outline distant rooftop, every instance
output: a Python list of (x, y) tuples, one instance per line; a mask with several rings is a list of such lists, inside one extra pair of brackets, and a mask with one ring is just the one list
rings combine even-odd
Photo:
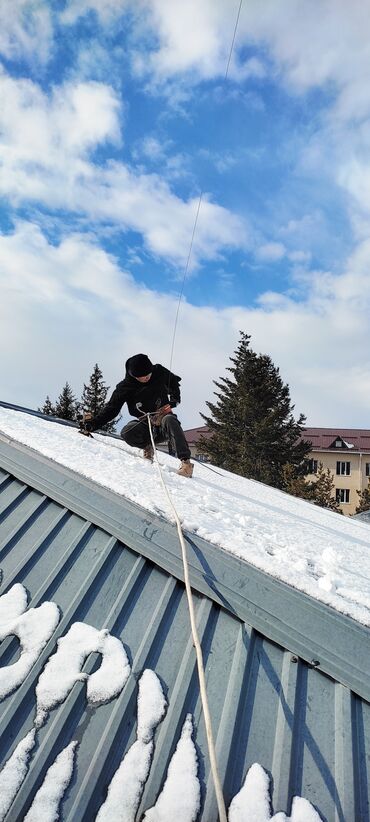
[(356, 450), (366, 451), (370, 451), (370, 429), (322, 428), (310, 428), (305, 428), (305, 437), (312, 442), (315, 449), (320, 449), (324, 450), (330, 448), (334, 442), (338, 437), (342, 439), (347, 447), (352, 447)]
[(208, 426), (201, 426), (196, 428), (188, 429), (184, 432), (189, 445), (194, 445), (198, 442), (200, 437), (204, 437), (207, 439), (211, 437), (211, 434), (207, 427)]
[[(342, 439), (346, 447), (355, 449), (357, 451), (368, 451), (370, 454), (370, 429), (325, 428), (321, 427), (308, 427), (304, 429), (304, 437), (312, 442), (315, 450), (325, 450), (331, 448), (334, 442), (338, 437)], [(189, 445), (195, 445), (201, 437), (209, 438), (211, 435), (206, 425), (186, 430), (185, 433)]]

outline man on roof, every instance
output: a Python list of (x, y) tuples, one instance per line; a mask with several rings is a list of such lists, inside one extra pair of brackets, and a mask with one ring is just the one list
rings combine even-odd
[(182, 476), (191, 477), (193, 473), (193, 466), (190, 460), (190, 450), (180, 423), (176, 415), (172, 410), (180, 403), (180, 377), (172, 373), (160, 364), (153, 364), (146, 354), (138, 354), (129, 358), (126, 363), (126, 373), (124, 379), (118, 383), (110, 399), (99, 414), (93, 418), (85, 415), (82, 425), (82, 433), (91, 433), (114, 419), (126, 402), (130, 414), (136, 418), (125, 425), (121, 432), (122, 439), (131, 446), (143, 449), (145, 459), (154, 460), (147, 414), (150, 414), (153, 431), (154, 442), (169, 441), (171, 453), (176, 453), (181, 462), (177, 473)]

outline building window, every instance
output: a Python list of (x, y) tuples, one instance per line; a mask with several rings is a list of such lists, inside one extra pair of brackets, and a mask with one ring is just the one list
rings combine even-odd
[(370, 477), (370, 463), (366, 463), (366, 476), (369, 477)]
[(317, 474), (318, 468), (318, 461), (314, 459), (309, 459), (307, 462), (307, 472), (310, 474)]
[(335, 447), (340, 448), (342, 448), (342, 440), (338, 439), (335, 442)]
[(341, 504), (344, 503), (349, 503), (350, 501), (350, 490), (348, 489), (336, 489), (336, 501)]
[(350, 474), (350, 462), (338, 461), (337, 460), (336, 467), (336, 474), (338, 475), (342, 475), (349, 476)]

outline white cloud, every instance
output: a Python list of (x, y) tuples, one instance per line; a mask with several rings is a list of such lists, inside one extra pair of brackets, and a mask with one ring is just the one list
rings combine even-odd
[(196, 184), (194, 178), (190, 170), (191, 161), (191, 157), (183, 152), (175, 152), (174, 147), (174, 142), (169, 139), (159, 139), (153, 134), (149, 134), (136, 144), (132, 152), (133, 159), (143, 168), (149, 165), (151, 167), (160, 168), (160, 172), (163, 178), (170, 182), (187, 179), (194, 187)]
[[(312, 88), (327, 86), (331, 93), (337, 91), (336, 113), (339, 118), (358, 117), (360, 111), (368, 114), (370, 110), (370, 87), (366, 80), (370, 54), (370, 20), (367, 3), (362, 0), (318, 0), (314, 4), (309, 0), (293, 0), (288, 4), (283, 0), (264, 0), (263, 15), (257, 3), (243, 3), (228, 76), (241, 82), (250, 77), (263, 78), (269, 68), (276, 80), (278, 71), (282, 80), (297, 94)], [(94, 9), (103, 24), (128, 10), (133, 13), (136, 45), (134, 64), (138, 72), (150, 75), (163, 82), (173, 77), (182, 78), (195, 83), (225, 74), (238, 11), (238, 4), (231, 5), (229, 0), (189, 0), (185, 3), (181, 0), (69, 0), (60, 19), (71, 24), (80, 16)], [(261, 54), (245, 54), (244, 47), (256, 48), (260, 47)]]
[[(120, 142), (119, 115), (120, 108), (119, 99), (110, 87), (95, 82), (64, 85), (53, 90), (50, 98), (35, 84), (25, 80), (13, 80), (3, 74), (0, 78), (0, 158), (2, 165), (1, 192), (16, 205), (34, 201), (55, 210), (65, 209), (98, 221), (110, 221), (125, 230), (130, 229), (141, 233), (149, 250), (183, 267), (187, 257), (198, 201), (197, 196), (185, 201), (175, 195), (159, 175), (138, 173), (119, 162), (108, 162), (103, 166), (94, 165), (89, 159), (90, 151), (105, 142)], [(246, 226), (240, 218), (210, 200), (205, 193), (201, 210), (192, 261), (194, 265), (202, 258), (210, 259), (217, 258), (223, 249), (244, 247), (247, 240)]]
[(157, 139), (157, 138), (153, 136), (147, 135), (143, 140), (141, 144), (141, 149), (143, 154), (150, 159), (155, 161), (162, 160), (166, 158), (166, 149), (168, 146), (168, 142), (164, 144)]
[(30, 60), (31, 58), (44, 63), (49, 58), (52, 42), (53, 33), (50, 6), (43, 0), (35, 0), (31, 3), (27, 0), (13, 0), (9, 2), (3, 0), (0, 4), (0, 53), (9, 59), (16, 59), (20, 57)]
[(287, 256), (294, 263), (300, 264), (309, 263), (311, 258), (311, 253), (306, 251), (300, 250), (294, 250), (296, 251), (289, 252)]
[[(78, 394), (97, 360), (108, 383), (112, 386), (122, 377), (124, 359), (138, 351), (146, 352), (156, 361), (169, 365), (173, 328), (178, 302), (176, 297), (155, 292), (136, 283), (130, 274), (120, 269), (117, 262), (88, 237), (69, 236), (57, 246), (49, 244), (38, 227), (21, 222), (12, 235), (0, 237), (0, 346), (12, 355), (2, 361), (2, 399), (32, 406), (42, 403), (48, 392), (54, 398), (68, 378)], [(367, 426), (370, 385), (370, 360), (368, 352), (368, 320), (370, 305), (370, 284), (366, 274), (370, 259), (370, 242), (361, 245), (349, 260), (347, 268), (339, 278), (318, 272), (311, 280), (307, 299), (298, 303), (280, 295), (266, 295), (257, 308), (234, 307), (222, 309), (194, 306), (185, 301), (181, 304), (172, 368), (183, 376), (183, 401), (179, 415), (187, 427), (199, 424), (198, 409), (205, 409), (205, 399), (214, 399), (212, 380), (221, 377), (237, 344), (240, 328), (251, 333), (253, 350), (270, 354), (290, 387), (297, 412), (305, 412), (311, 425)]]
[[(319, 0), (314, 4), (309, 0), (293, 0), (288, 4), (283, 0), (264, 0), (263, 15), (258, 4), (245, 3), (241, 11), (234, 48), (231, 75), (242, 80), (247, 76), (263, 77), (267, 70), (258, 56), (248, 57), (242, 64), (238, 52), (245, 46), (268, 48), (270, 58), (286, 81), (298, 93), (311, 88), (334, 84), (339, 92), (338, 115), (350, 117), (354, 106), (354, 97), (360, 101), (362, 108), (370, 109), (370, 89), (366, 79), (370, 53), (370, 20), (367, 4), (360, 0), (355, 0), (349, 5), (347, 0)], [(198, 78), (213, 77), (225, 72), (239, 5), (232, 6), (225, 0), (190, 0), (186, 4), (179, 0), (141, 0), (139, 9), (147, 11), (146, 23), (156, 35), (156, 45), (147, 66), (163, 77), (193, 71)]]
[(116, 17), (121, 15), (129, 3), (129, 0), (67, 0), (65, 7), (60, 16), (61, 22), (68, 25), (73, 24), (80, 18), (93, 11), (104, 25), (109, 23)]
[[(97, 360), (102, 367), (106, 379), (112, 386), (122, 377), (124, 360), (137, 351), (147, 352), (156, 361), (169, 365), (173, 326), (178, 298), (153, 292), (138, 284), (89, 238), (77, 236), (67, 238), (58, 246), (51, 246), (35, 225), (20, 223), (13, 235), (0, 237), (0, 284), (2, 295), (0, 310), (0, 340), (12, 355), (3, 364), (2, 399), (36, 406), (42, 402), (48, 392), (54, 398), (68, 378), (78, 393)], [(211, 376), (217, 374), (219, 366), (217, 359), (220, 349), (220, 327), (217, 311), (195, 309), (183, 303), (181, 310), (173, 368), (183, 374), (185, 384), (182, 417), (192, 424), (206, 384), (211, 391)], [(193, 364), (199, 360), (199, 344), (206, 327), (210, 335), (209, 343), (202, 345), (205, 356), (195, 369)]]
[(288, 5), (282, 0), (265, 0), (263, 16), (259, 13), (259, 9), (252, 4), (247, 4), (242, 15), (240, 36), (268, 46), (270, 55), (281, 72), (281, 76), (292, 90), (299, 93), (315, 88), (326, 88), (334, 98), (334, 110), (337, 117), (343, 119), (370, 113), (370, 86), (366, 80), (370, 56), (370, 18), (367, 3), (362, 0), (355, 0), (350, 4), (344, 0), (319, 0), (315, 3), (305, 0), (293, 0)]
[(358, 158), (353, 157), (343, 164), (338, 171), (338, 181), (353, 197), (359, 206), (369, 212), (370, 210), (370, 163), (362, 161)]
[[(367, 79), (370, 59), (370, 19), (368, 4), (362, 0), (318, 0), (315, 4), (308, 0), (264, 0), (263, 15), (257, 3), (244, 3), (241, 12), (229, 76), (240, 83), (250, 76), (264, 77), (268, 71), (274, 81), (284, 85), (287, 92), (301, 97), (314, 88), (327, 92), (326, 104), (323, 96), (316, 117), (315, 133), (304, 146), (298, 170), (314, 173), (322, 180), (322, 174), (335, 185), (341, 186), (355, 201), (348, 203), (348, 213), (354, 224), (359, 222), (358, 208), (369, 209), (368, 178), (370, 164), (369, 147), (370, 115), (370, 84)], [(226, 0), (190, 0), (186, 4), (179, 0), (141, 0), (135, 4), (137, 24), (137, 49), (133, 59), (135, 68), (169, 93), (200, 81), (224, 76), (237, 12)], [(252, 58), (248, 49), (256, 51)], [(353, 129), (354, 121), (357, 125), (357, 133)]]
[(149, 54), (141, 51), (139, 46), (134, 54), (134, 65), (138, 73), (148, 74), (160, 83), (174, 76), (187, 76), (187, 82), (196, 82), (200, 79), (208, 79), (218, 76), (224, 76), (228, 66), (228, 75), (239, 80), (255, 77), (262, 78), (265, 74), (265, 68), (261, 59), (255, 56), (242, 59), (238, 55), (238, 49), (233, 50), (229, 67), (228, 60), (234, 32), (237, 10), (237, 5), (233, 8), (224, 0), (204, 0), (200, 3), (195, 0), (187, 0), (186, 4), (179, 0), (141, 0), (132, 4), (137, 13), (137, 33), (147, 35), (148, 32), (155, 35), (155, 45)]
[(269, 242), (259, 246), (256, 250), (256, 256), (259, 260), (267, 262), (275, 262), (280, 260), (286, 255), (286, 251), (285, 247), (282, 243), (278, 242)]
[[(156, 32), (159, 42), (159, 48), (153, 51), (148, 68), (158, 76), (164, 78), (173, 74), (196, 70), (204, 77), (210, 77), (226, 68), (228, 43), (220, 36), (220, 29), (224, 19), (222, 7), (218, 2), (190, 0), (186, 3), (176, 2), (169, 0), (151, 0), (141, 4), (147, 10), (147, 21)], [(232, 28), (230, 25), (230, 43), (231, 41)]]
[[(230, 72), (232, 79), (244, 82), (248, 76), (261, 77), (266, 71), (289, 92), (299, 96), (316, 87), (329, 92), (315, 116), (314, 135), (305, 147), (296, 173), (332, 181), (342, 188), (359, 244), (340, 277), (324, 272), (296, 272), (295, 287), (301, 303), (297, 304), (290, 295), (263, 294), (257, 309), (233, 308), (222, 310), (182, 305), (174, 365), (184, 374), (187, 386), (185, 408), (188, 424), (195, 422), (195, 411), (212, 392), (211, 377), (218, 378), (236, 344), (239, 327), (251, 332), (255, 349), (270, 352), (291, 385), (297, 409), (308, 412), (311, 424), (364, 424), (367, 417), (369, 383), (368, 336), (370, 248), (367, 241), (370, 204), (370, 85), (367, 81), (370, 45), (370, 17), (364, 0), (290, 0), (264, 0), (263, 16), (257, 3), (243, 4)], [(140, 287), (88, 236), (67, 237), (59, 246), (51, 246), (36, 226), (20, 224), (13, 235), (0, 238), (2, 291), (0, 335), (11, 343), (15, 363), (5, 369), (4, 398), (36, 404), (70, 377), (78, 388), (97, 358), (112, 381), (119, 378), (123, 358), (141, 348), (167, 364), (171, 341), (162, 335), (176, 309), (176, 300)], [(37, 203), (59, 214), (65, 212), (141, 234), (147, 249), (182, 268), (187, 256), (197, 205), (197, 194), (182, 199), (159, 174), (146, 174), (121, 162), (93, 163), (95, 148), (121, 145), (122, 101), (109, 85), (78, 80), (56, 87), (47, 95), (32, 81), (8, 78), (3, 72), (0, 76), (0, 132), (1, 192), (14, 206)], [(224, 76), (237, 10), (224, 0), (136, 0), (68, 0), (59, 19), (70, 26), (82, 16), (95, 10), (97, 22), (107, 27), (128, 9), (135, 20), (134, 36), (129, 40), (136, 68), (159, 83), (172, 82), (180, 100), (186, 85)], [(15, 0), (0, 4), (0, 50), (8, 58), (48, 59), (53, 36), (49, 2)], [(200, 214), (192, 263), (221, 257), (225, 250), (252, 246), (247, 227), (240, 218), (205, 196)], [(321, 210), (311, 211), (308, 203), (306, 216), (270, 232), (275, 240), (259, 247), (260, 260), (286, 259), (297, 265), (308, 262), (313, 239), (328, 240)], [(93, 56), (84, 42), (78, 66), (88, 75)], [(160, 159), (160, 145), (149, 138), (141, 146), (152, 160)], [(93, 48), (98, 47), (101, 62), (105, 43), (97, 31)], [(173, 175), (182, 173), (182, 154), (174, 159)], [(224, 154), (224, 163), (233, 162), (233, 155)]]
[(0, 118), (1, 132), (0, 149), (6, 175), (8, 169), (14, 169), (28, 162), (41, 168), (56, 167), (59, 172), (71, 165), (71, 161), (84, 157), (89, 150), (106, 141), (118, 142), (120, 138), (120, 128), (119, 121), (120, 101), (111, 88), (96, 82), (68, 84), (54, 88), (48, 97), (37, 84), (27, 79), (12, 79), (3, 72), (0, 76)]
[[(370, 55), (370, 20), (367, 3), (360, 0), (318, 0), (314, 4), (309, 0), (293, 0), (287, 5), (285, 0), (264, 0), (263, 15), (256, 3), (244, 3), (241, 11), (230, 69), (230, 77), (242, 81), (250, 77), (264, 78), (267, 70), (266, 56), (276, 79), (276, 69), (292, 90), (299, 93), (311, 88), (327, 86), (338, 93), (334, 109), (339, 118), (366, 116), (370, 113), (370, 87), (366, 79)], [(231, 5), (229, 0), (189, 0), (185, 3), (181, 0), (67, 0), (57, 17), (62, 24), (72, 25), (81, 17), (93, 11), (102, 27), (129, 12), (133, 19), (137, 46), (136, 62), (144, 72), (153, 73), (163, 80), (185, 74), (194, 81), (224, 75), (226, 67), (239, 5)], [(8, 57), (37, 53), (38, 58), (47, 59), (53, 34), (50, 4), (45, 0), (13, 0), (0, 6), (0, 49)], [(243, 49), (261, 47), (264, 58), (257, 54), (244, 54)]]
[[(367, 80), (370, 51), (370, 16), (363, 0), (319, 0), (314, 4), (309, 0), (265, 0), (263, 16), (255, 3), (243, 4), (230, 69), (230, 78), (244, 83), (249, 76), (262, 77), (269, 70), (275, 82), (284, 83), (288, 90), (298, 95), (316, 87), (329, 91), (327, 105), (321, 109), (315, 135), (304, 148), (300, 169), (326, 176), (353, 198), (348, 207), (354, 226), (360, 222), (359, 209), (369, 210), (367, 177), (370, 164), (369, 149), (370, 85)], [(71, 25), (89, 12), (95, 12), (97, 20), (103, 28), (124, 15), (131, 34), (129, 40), (135, 67), (169, 94), (181, 100), (185, 86), (224, 75), (233, 34), (238, 6), (231, 7), (227, 0), (189, 0), (186, 4), (180, 0), (68, 0), (63, 11), (54, 13), (54, 24), (60, 21)], [(6, 154), (4, 188), (14, 200), (22, 194), (57, 208), (58, 204), (48, 203), (46, 189), (41, 176), (24, 168), (24, 157), (16, 159), (13, 147), (26, 140), (19, 119), (31, 126), (31, 141), (35, 138), (41, 148), (47, 141), (51, 149), (49, 167), (53, 168), (50, 184), (64, 201), (62, 207), (81, 208), (82, 188), (86, 178), (90, 178), (101, 196), (112, 193), (103, 173), (97, 182), (90, 165), (72, 168), (67, 156), (68, 142), (57, 122), (57, 103), (66, 121), (68, 135), (76, 127), (80, 139), (84, 140), (82, 124), (75, 123), (78, 109), (89, 105), (87, 100), (71, 100), (72, 84), (64, 86), (68, 98), (64, 106), (59, 89), (54, 90), (55, 105), (40, 98), (32, 103), (22, 100), (21, 81), (17, 81), (14, 104), (17, 126), (3, 150)], [(0, 47), (9, 56), (33, 54), (36, 48), (42, 59), (47, 59), (53, 35), (50, 6), (45, 0), (35, 0), (30, 8), (29, 0), (14, 0), (0, 7)], [(104, 64), (105, 37), (99, 43), (99, 29), (91, 49), (82, 40), (78, 70), (88, 77), (94, 63)], [(97, 117), (90, 116), (86, 132), (91, 138), (91, 144), (101, 144), (102, 136), (94, 132), (100, 125), (110, 141), (117, 139), (98, 106)], [(161, 230), (158, 226), (155, 241), (146, 239), (151, 249), (162, 255), (164, 245)], [(184, 173), (179, 154), (173, 170), (166, 168), (167, 178), (173, 180)], [(114, 95), (111, 89), (107, 112), (112, 117), (118, 131), (117, 112), (112, 106)], [(64, 181), (58, 178), (59, 158), (63, 158), (65, 172)], [(98, 93), (91, 90), (91, 112)], [(50, 140), (50, 126), (54, 126), (57, 140)], [(133, 219), (129, 227), (142, 232)], [(28, 95), (41, 95), (36, 86)], [(356, 134), (350, 126), (353, 119), (357, 124)], [(47, 150), (41, 168), (42, 173), (48, 158)], [(184, 252), (177, 259), (183, 264)], [(230, 158), (226, 153), (224, 162), (229, 163)], [(101, 86), (108, 99), (107, 87)], [(42, 122), (46, 137), (42, 138)]]

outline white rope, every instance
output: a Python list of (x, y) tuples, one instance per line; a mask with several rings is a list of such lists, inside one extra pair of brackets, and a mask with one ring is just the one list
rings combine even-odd
[[(155, 446), (150, 416), (147, 415), (148, 423), (155, 461), (159, 472), (160, 480), (175, 518), (182, 554), (185, 585), (188, 603), (193, 642), (196, 653), (200, 692), (205, 724), (210, 763), (215, 790), (219, 816), (219, 822), (227, 822), (226, 808), (219, 776), (206, 687), (205, 675), (202, 651), (196, 625), (195, 614), (189, 575), (186, 547), (179, 517), (174, 504), (163, 477)], [(177, 306), (171, 346), (169, 371), (171, 372), (180, 307), (182, 300), (194, 242), (203, 195), (203, 189), (199, 196), (188, 255), (187, 259)], [(243, 0), (240, 0), (231, 43), (224, 80), (227, 79), (238, 26)]]
[(154, 458), (157, 465), (161, 482), (167, 498), (175, 518), (181, 548), (184, 573), (184, 578), (189, 610), (190, 619), (193, 642), (195, 648), (200, 688), (200, 693), (204, 717), (210, 762), (211, 770), (214, 784), (219, 815), (219, 822), (227, 822), (226, 810), (218, 770), (212, 727), (207, 695), (205, 675), (202, 651), (197, 629), (195, 615), (192, 593), (190, 582), (186, 547), (179, 517), (174, 504), (163, 477), (161, 467), (158, 459), (152, 430), (152, 426), (150, 416), (147, 416), (151, 440), (154, 453)]

